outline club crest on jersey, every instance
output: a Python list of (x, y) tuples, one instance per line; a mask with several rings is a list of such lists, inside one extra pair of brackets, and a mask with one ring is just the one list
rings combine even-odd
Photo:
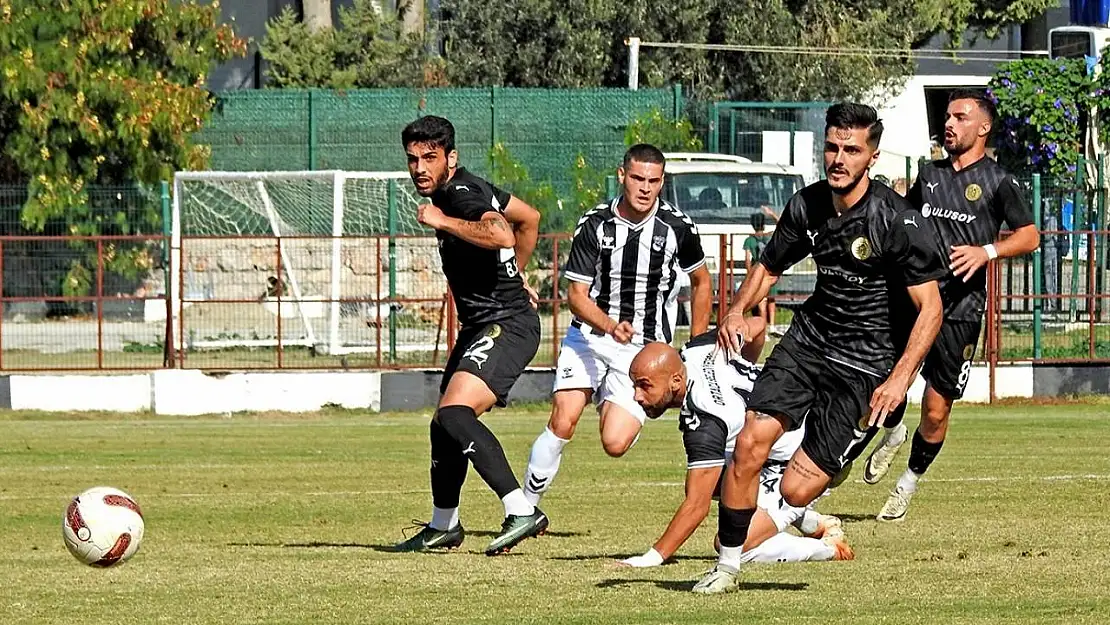
[(865, 260), (871, 257), (872, 253), (872, 246), (866, 237), (860, 237), (851, 242), (850, 249), (852, 256), (858, 260)]
[(615, 238), (612, 236), (605, 236), (603, 235), (601, 239), (601, 250), (615, 250)]
[(502, 331), (500, 324), (494, 324), (487, 330), (486, 335), (491, 339), (496, 339), (501, 335)]
[(965, 188), (965, 198), (969, 201), (973, 202), (976, 201), (982, 197), (982, 188), (978, 184), (972, 183)]
[(966, 361), (971, 360), (974, 353), (975, 345), (969, 344), (964, 348), (963, 353), (963, 359)]
[(651, 245), (652, 250), (657, 252), (662, 251), (665, 245), (666, 241), (666, 237), (663, 235), (659, 235), (653, 237)]

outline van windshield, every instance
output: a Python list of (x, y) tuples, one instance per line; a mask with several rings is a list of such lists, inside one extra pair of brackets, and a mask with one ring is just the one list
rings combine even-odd
[[(663, 197), (688, 215), (698, 224), (738, 224), (749, 225), (752, 214), (763, 213), (762, 206), (769, 206), (776, 214), (780, 214), (789, 198), (805, 185), (801, 176), (771, 173), (681, 173), (666, 175)], [(775, 223), (774, 219), (766, 217), (767, 225)]]

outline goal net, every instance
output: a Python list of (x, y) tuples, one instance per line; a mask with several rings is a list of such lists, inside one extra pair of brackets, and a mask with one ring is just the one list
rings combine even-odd
[(401, 350), (433, 349), (438, 334), (432, 325), (447, 287), (438, 268), (438, 252), (430, 231), (415, 222), (419, 199), (406, 172), (303, 171), (299, 172), (179, 172), (175, 175), (172, 219), (174, 339), (179, 349), (192, 350), (297, 346), (310, 347), (313, 353), (341, 354), (379, 350), (384, 342), (392, 355)]

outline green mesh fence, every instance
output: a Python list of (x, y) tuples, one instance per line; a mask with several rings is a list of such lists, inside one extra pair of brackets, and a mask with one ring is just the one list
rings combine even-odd
[(527, 167), (534, 180), (550, 180), (561, 189), (569, 188), (571, 168), (577, 155), (583, 154), (591, 165), (604, 168), (616, 165), (625, 148), (625, 127), (636, 117), (657, 107), (669, 115), (682, 108), (680, 91), (668, 89), (630, 91), (621, 89), (568, 90), (484, 88), (411, 90), (405, 89), (332, 91), (318, 90), (273, 90), (228, 92), (220, 95), (210, 123), (198, 134), (197, 141), (212, 147), (212, 170), (246, 171), (332, 169), (371, 171), (403, 171), (405, 164), (399, 133), (405, 125), (425, 113), (448, 117), (456, 127), (458, 148), (463, 164), (481, 175), (488, 173), (487, 154), (498, 141)]

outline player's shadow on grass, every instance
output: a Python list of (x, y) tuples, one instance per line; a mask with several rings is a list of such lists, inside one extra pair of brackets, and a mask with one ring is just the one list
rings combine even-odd
[(227, 546), (234, 547), (260, 547), (301, 548), (347, 548), (376, 549), (385, 546), (365, 543), (345, 543), (314, 541), (308, 542), (291, 543), (275, 542), (243, 542), (227, 543)]
[[(653, 584), (660, 589), (684, 592), (690, 592), (698, 580), (684, 580), (680, 581), (670, 580), (635, 579), (609, 579), (596, 583), (595, 588), (618, 588), (635, 584)], [(760, 582), (741, 582), (738, 588), (742, 591), (767, 591), (771, 590), (802, 591), (806, 590), (810, 584), (804, 582), (792, 583)]]
[[(579, 537), (585, 535), (581, 532), (567, 531), (545, 531), (541, 538), (553, 537), (558, 538), (566, 538)], [(479, 530), (475, 531), (467, 530), (466, 533), (468, 536), (487, 537), (491, 538), (500, 534), (498, 531), (484, 530)]]
[[(629, 553), (627, 554), (581, 554), (566, 556), (553, 556), (547, 559), (561, 561), (580, 561), (603, 560), (610, 560), (615, 562), (643, 554), (638, 553)], [(679, 555), (668, 558), (667, 562), (678, 561), (717, 561), (718, 556), (700, 556)]]
[(849, 523), (871, 521), (875, 520), (875, 514), (860, 514), (846, 513), (842, 514), (838, 513), (833, 515), (839, 518), (844, 522)]

